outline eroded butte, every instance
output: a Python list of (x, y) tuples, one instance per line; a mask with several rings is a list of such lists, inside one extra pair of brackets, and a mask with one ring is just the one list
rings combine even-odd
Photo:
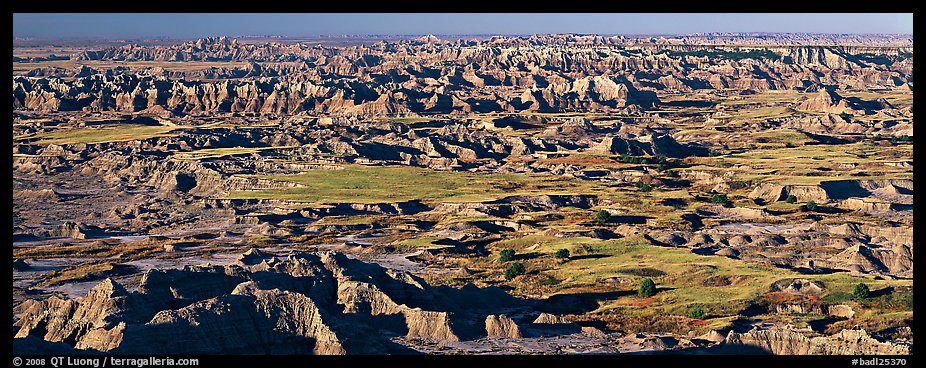
[(96, 351), (115, 353), (356, 354), (645, 353), (908, 354), (912, 352), (913, 200), (912, 37), (795, 35), (739, 35), (643, 37), (564, 35), (445, 40), (436, 37), (330, 42), (216, 38), (149, 44), (13, 43), (13, 303), (14, 353)]

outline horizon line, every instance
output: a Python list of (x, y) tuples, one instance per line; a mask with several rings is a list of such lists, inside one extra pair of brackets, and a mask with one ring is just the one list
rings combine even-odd
[(289, 38), (312, 37), (326, 38), (333, 37), (418, 37), (433, 36), (437, 37), (444, 36), (486, 36), (519, 37), (545, 35), (601, 36), (612, 37), (620, 36), (631, 37), (643, 37), (668, 36), (672, 37), (689, 36), (764, 35), (810, 35), (833, 36), (905, 36), (912, 37), (913, 33), (840, 33), (818, 32), (775, 32), (753, 31), (751, 32), (706, 32), (684, 33), (571, 33), (567, 32), (535, 33), (423, 33), (397, 34), (312, 34), (302, 35), (268, 34), (261, 35), (255, 34), (236, 35), (218, 34), (207, 36), (191, 36), (187, 37), (167, 36), (103, 37), (81, 36), (54, 37), (34, 36), (14, 36), (12, 40), (139, 40), (150, 39), (173, 40), (202, 39), (214, 37), (239, 38)]

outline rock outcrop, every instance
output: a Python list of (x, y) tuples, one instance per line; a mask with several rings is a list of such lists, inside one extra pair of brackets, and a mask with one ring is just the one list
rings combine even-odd
[[(77, 350), (92, 350), (122, 354), (150, 354), (167, 351), (183, 354), (358, 354), (407, 353), (411, 351), (391, 341), (392, 337), (421, 338), (443, 341), (456, 341), (484, 336), (522, 337), (518, 324), (504, 315), (492, 315), (489, 310), (501, 308), (527, 308), (526, 304), (496, 289), (432, 287), (417, 277), (348, 258), (341, 253), (293, 253), (284, 259), (250, 250), (238, 264), (223, 266), (189, 266), (183, 270), (149, 271), (143, 276), (137, 292), (129, 292), (112, 279), (107, 279), (90, 290), (86, 296), (72, 300), (52, 297), (44, 301), (28, 300), (17, 308), (23, 312), (15, 323), (17, 339), (34, 338), (67, 344)], [(29, 344), (37, 349), (45, 345)]]
[(508, 317), (504, 315), (490, 315), (486, 317), (485, 326), (488, 336), (499, 337), (518, 338), (522, 337), (520, 329), (516, 323)]
[[(309, 113), (352, 116), (413, 115), (432, 113), (610, 111), (638, 114), (661, 104), (654, 91), (689, 91), (697, 89), (735, 89), (745, 91), (800, 89), (821, 85), (860, 89), (870, 87), (903, 88), (912, 82), (912, 50), (908, 45), (882, 48), (754, 45), (761, 57), (725, 58), (717, 46), (651, 44), (650, 40), (611, 39), (597, 36), (577, 42), (576, 35), (537, 35), (526, 38), (500, 37), (471, 43), (465, 40), (434, 42), (411, 40), (352, 47), (320, 47), (313, 43), (243, 43), (223, 37), (213, 37), (172, 45), (128, 45), (79, 52), (70, 59), (179, 62), (198, 61), (239, 61), (245, 65), (178, 71), (157, 67), (119, 67), (105, 70), (38, 68), (13, 77), (13, 108), (40, 111), (122, 111), (172, 115), (226, 112), (272, 115)], [(865, 113), (890, 107), (885, 101), (858, 101), (817, 86), (817, 94), (794, 105), (801, 111), (834, 113)]]
[(768, 330), (755, 330), (745, 333), (730, 332), (724, 341), (725, 348), (736, 351), (736, 346), (754, 347), (775, 355), (909, 355), (913, 351), (909, 344), (884, 342), (878, 341), (863, 330), (843, 330), (835, 335), (809, 338), (796, 331), (780, 329), (770, 329)]

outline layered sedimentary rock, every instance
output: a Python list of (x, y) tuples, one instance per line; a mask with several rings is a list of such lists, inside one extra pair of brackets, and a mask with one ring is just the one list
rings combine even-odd
[(911, 355), (911, 346), (907, 344), (886, 342), (876, 340), (863, 330), (844, 330), (834, 335), (809, 338), (797, 331), (780, 329), (771, 329), (769, 330), (755, 330), (745, 333), (730, 332), (723, 343), (732, 351), (736, 351), (737, 346), (758, 348), (769, 353), (780, 355)]
[[(227, 266), (189, 266), (183, 270), (149, 271), (143, 276), (137, 291), (130, 292), (112, 279), (106, 279), (81, 298), (72, 300), (53, 297), (43, 301), (28, 300), (17, 308), (22, 312), (16, 323), (16, 339), (39, 338), (48, 342), (62, 342), (82, 351), (87, 349), (124, 354), (148, 354), (166, 351), (185, 354), (221, 353), (252, 354), (357, 354), (410, 352), (389, 339), (397, 336), (448, 341), (487, 336), (521, 337), (517, 324), (508, 317), (491, 315), (488, 310), (500, 308), (525, 307), (524, 303), (496, 289), (432, 287), (417, 277), (348, 258), (341, 253), (294, 253), (282, 259), (252, 251), (247, 254), (245, 262)], [(36, 349), (51, 345), (30, 343)]]
[[(73, 56), (77, 60), (107, 60), (176, 62), (197, 61), (246, 61), (246, 65), (179, 72), (156, 68), (121, 68), (99, 71), (85, 67), (72, 72), (58, 69), (37, 69), (13, 79), (14, 108), (42, 111), (79, 110), (198, 114), (221, 112), (272, 114), (322, 113), (336, 115), (412, 115), (428, 113), (606, 111), (635, 113), (661, 105), (653, 91), (690, 91), (698, 89), (730, 89), (755, 91), (816, 88), (822, 84), (843, 89), (900, 88), (912, 83), (912, 48), (904, 46), (874, 48), (802, 46), (754, 46), (744, 49), (690, 45), (640, 45), (628, 40), (538, 34), (527, 39), (498, 37), (483, 41), (423, 42), (411, 40), (338, 48), (298, 43), (244, 44), (228, 38), (207, 38), (171, 46), (126, 45), (97, 51), (85, 51)], [(855, 101), (824, 88), (814, 97), (797, 103), (797, 109), (835, 113), (869, 113), (889, 106), (886, 101)]]

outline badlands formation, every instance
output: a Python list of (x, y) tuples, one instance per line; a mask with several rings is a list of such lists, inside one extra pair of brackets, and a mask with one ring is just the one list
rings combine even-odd
[[(346, 44), (216, 37), (176, 43), (66, 46), (24, 42), (13, 45), (13, 349), (18, 353), (361, 354), (523, 354), (638, 353), (711, 354), (912, 354), (913, 203), (912, 36), (744, 35), (641, 37), (567, 35), (444, 40), (433, 36)], [(655, 281), (654, 295), (637, 295), (645, 278)]]

